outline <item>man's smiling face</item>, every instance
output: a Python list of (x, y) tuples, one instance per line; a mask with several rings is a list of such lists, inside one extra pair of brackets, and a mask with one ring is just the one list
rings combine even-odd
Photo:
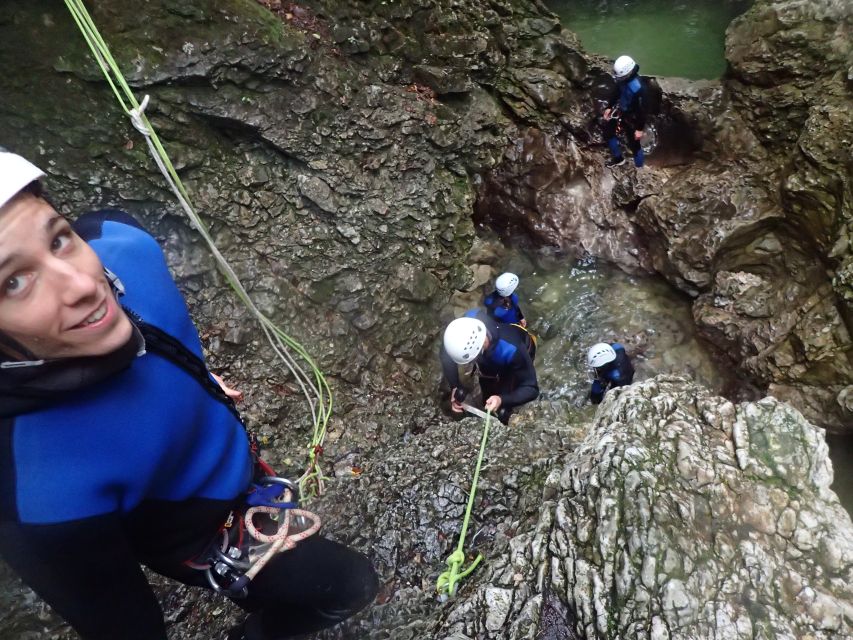
[[(58, 214), (48, 202), (29, 193), (23, 192), (0, 208), (0, 331), (39, 357), (45, 359), (102, 355), (116, 350), (129, 340), (132, 329), (129, 319), (118, 304), (98, 258), (88, 244), (75, 234), (66, 220)], [(23, 354), (11, 353), (13, 357), (21, 358)]]

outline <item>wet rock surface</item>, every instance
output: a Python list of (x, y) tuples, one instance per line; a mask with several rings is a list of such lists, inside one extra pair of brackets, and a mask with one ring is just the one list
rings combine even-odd
[(845, 4), (828, 0), (814, 3), (758, 2), (728, 28), (727, 54), (732, 69), (718, 91), (684, 102), (692, 108), (692, 121), (703, 133), (704, 142), (696, 160), (676, 175), (667, 176), (656, 192), (638, 204), (635, 220), (642, 230), (655, 269), (697, 299), (693, 309), (699, 330), (715, 344), (726, 346), (740, 370), (765, 386), (776, 397), (789, 401), (815, 422), (837, 431), (849, 432), (853, 417), (836, 398), (851, 381), (850, 314), (847, 271), (849, 263), (848, 228), (853, 212), (850, 177), (853, 160), (849, 146), (851, 86), (847, 74), (850, 54), (851, 13)]

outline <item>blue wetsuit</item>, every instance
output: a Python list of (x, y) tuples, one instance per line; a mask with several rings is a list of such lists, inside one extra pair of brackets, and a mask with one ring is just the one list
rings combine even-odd
[(612, 347), (616, 353), (616, 360), (594, 370), (597, 378), (592, 382), (590, 393), (591, 404), (600, 404), (608, 388), (614, 388), (631, 384), (634, 374), (634, 368), (625, 350), (624, 346), (619, 343), (611, 343)]
[[(0, 369), (0, 553), (22, 578), (86, 639), (165, 640), (166, 632), (161, 610), (141, 570), (140, 563), (190, 584), (204, 584), (203, 575), (182, 564), (202, 552), (248, 489), (254, 471), (247, 435), (235, 408), (208, 373), (197, 333), (156, 241), (124, 213), (108, 211), (82, 216), (73, 228), (95, 250), (105, 267), (118, 276), (127, 292), (119, 299), (135, 323), (132, 341), (110, 357), (58, 360), (42, 365)], [(364, 581), (366, 558), (342, 548), (357, 560), (327, 546), (335, 544), (317, 537), (299, 553), (320, 545), (323, 556), (357, 564)], [(265, 589), (263, 574), (274, 575), (277, 557), (257, 576), (258, 589)], [(335, 582), (347, 565), (334, 566)], [(294, 632), (304, 632), (296, 615)], [(321, 627), (335, 622), (327, 618)]]
[(507, 297), (502, 296), (495, 291), (486, 296), (483, 303), (490, 316), (499, 322), (510, 324), (517, 324), (525, 318), (519, 306), (519, 300), (518, 295), (514, 293)]
[[(618, 82), (619, 91), (618, 106), (621, 113), (621, 125), (626, 138), (626, 142), (633, 153), (635, 166), (640, 167), (644, 166), (644, 153), (640, 144), (635, 138), (635, 132), (644, 130), (646, 123), (646, 101), (645, 90), (638, 74), (638, 67), (627, 80)], [(617, 134), (618, 121), (614, 118), (605, 122), (604, 135), (614, 159), (622, 159), (622, 153)]]

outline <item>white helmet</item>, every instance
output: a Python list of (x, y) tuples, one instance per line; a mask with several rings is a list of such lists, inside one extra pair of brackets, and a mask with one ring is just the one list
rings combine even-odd
[(616, 358), (616, 353), (612, 346), (606, 343), (598, 343), (589, 348), (587, 355), (587, 363), (589, 367), (594, 368), (600, 367), (615, 360)]
[(636, 66), (635, 61), (630, 56), (622, 55), (616, 59), (613, 66), (614, 76), (618, 79), (624, 78), (631, 74)]
[(453, 361), (459, 364), (470, 363), (479, 355), (487, 336), (486, 326), (483, 322), (475, 318), (463, 317), (452, 321), (445, 330), (443, 340), (444, 348)]
[(496, 290), (499, 295), (505, 297), (512, 295), (512, 294), (518, 286), (519, 280), (518, 276), (512, 273), (507, 272), (500, 275), (496, 280)]
[(10, 152), (0, 151), (0, 207), (2, 207), (30, 183), (45, 176), (42, 171), (21, 156)]

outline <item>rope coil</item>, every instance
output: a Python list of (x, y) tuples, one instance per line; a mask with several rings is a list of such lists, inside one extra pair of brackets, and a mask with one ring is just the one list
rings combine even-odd
[[(317, 533), (321, 527), (321, 520), (317, 515), (309, 511), (301, 509), (283, 509), (267, 506), (256, 506), (248, 509), (243, 516), (246, 530), (256, 541), (263, 543), (267, 543), (271, 545), (252, 565), (245, 575), (247, 581), (251, 580), (268, 562), (272, 557), (280, 551), (286, 551), (295, 547), (297, 543)], [(274, 519), (284, 513), (282, 522), (275, 534), (265, 534), (256, 527), (253, 520), (256, 516), (264, 514)], [(289, 533), (295, 517), (311, 522), (309, 527), (297, 533)], [(282, 502), (290, 502), (294, 494), (287, 488), (284, 492)]]

